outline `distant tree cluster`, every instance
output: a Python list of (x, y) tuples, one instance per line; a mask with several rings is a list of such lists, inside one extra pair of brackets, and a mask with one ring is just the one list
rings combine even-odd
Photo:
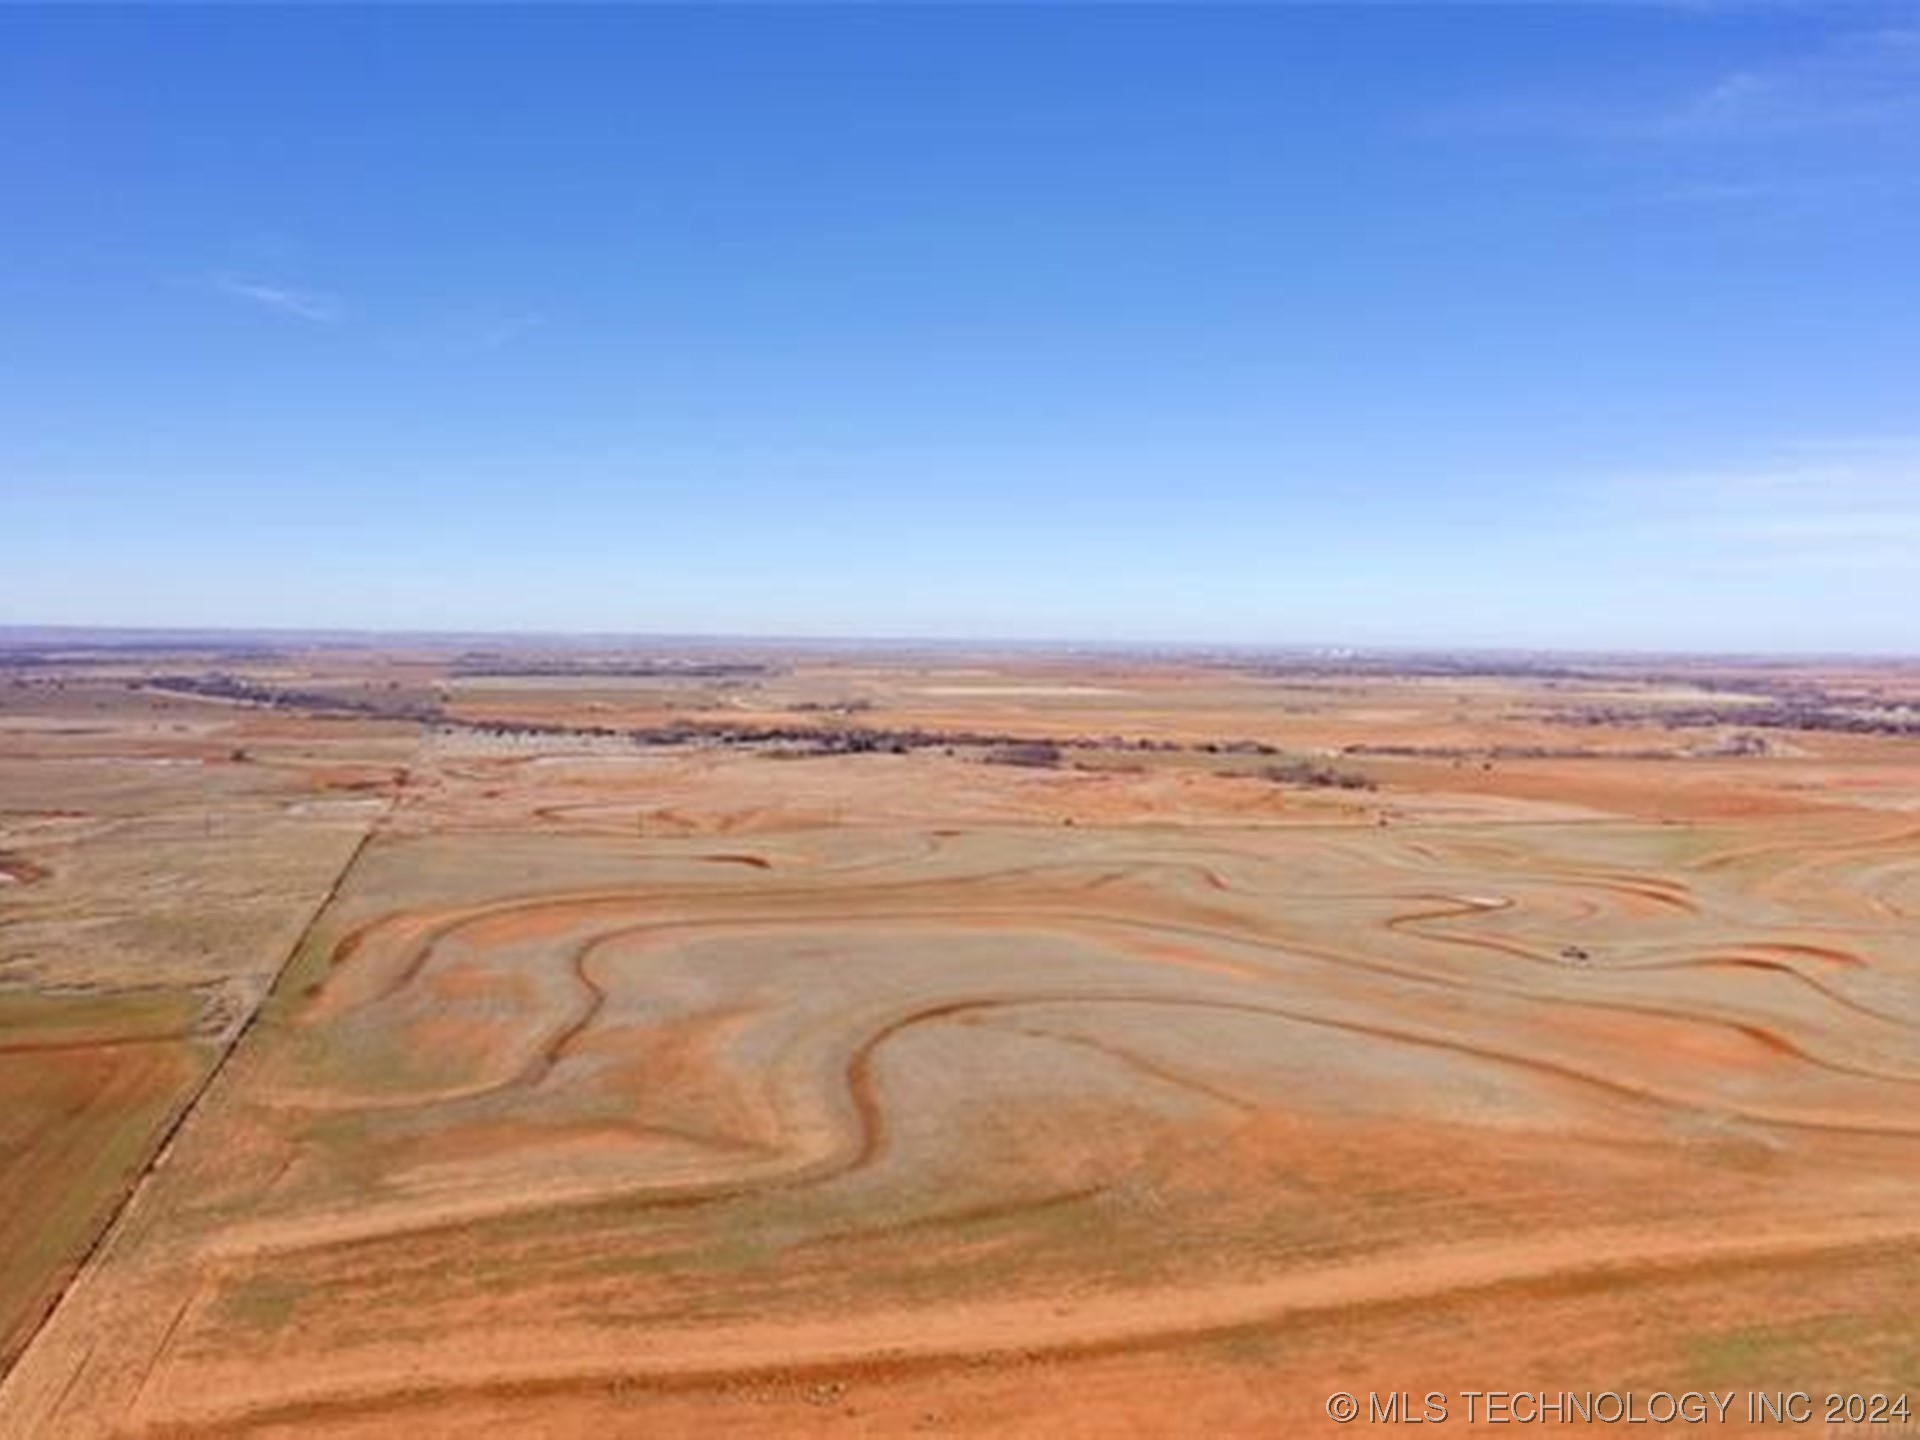
[(987, 753), (986, 760), (991, 763), (1032, 768), (1056, 768), (1061, 764), (1063, 757), (1061, 749), (1057, 744), (1046, 742), (1017, 742), (996, 746)]
[(1920, 713), (1909, 706), (1837, 706), (1818, 703), (1780, 702), (1768, 704), (1726, 706), (1698, 705), (1671, 707), (1587, 707), (1550, 713), (1545, 718), (1555, 723), (1582, 726), (1657, 726), (1668, 730), (1733, 726), (1754, 729), (1773, 729), (1904, 736), (1920, 735)]
[(1674, 749), (1644, 748), (1622, 750), (1575, 746), (1556, 746), (1504, 744), (1482, 747), (1355, 743), (1342, 746), (1343, 755), (1388, 758), (1441, 759), (1457, 760), (1592, 759), (1668, 760), (1681, 758), (1682, 752)]
[[(162, 675), (134, 683), (140, 688), (303, 712), (312, 716), (410, 721), (433, 726), (445, 733), (467, 732), (500, 738), (565, 736), (626, 742), (639, 747), (715, 746), (763, 749), (793, 755), (907, 754), (932, 747), (951, 757), (967, 751), (990, 763), (1051, 769), (1065, 764), (1069, 751), (1275, 756), (1283, 752), (1267, 742), (1239, 739), (1185, 743), (1164, 739), (1112, 735), (1046, 739), (1012, 733), (824, 723), (755, 724), (689, 719), (633, 728), (508, 718), (472, 718), (448, 714), (439, 702), (413, 699), (391, 688), (373, 695), (271, 686), (223, 671), (199, 675)], [(1353, 789), (1374, 789), (1371, 779), (1318, 761), (1294, 760), (1271, 766), (1261, 773), (1276, 782)]]
[(318, 690), (284, 688), (265, 685), (223, 672), (197, 676), (167, 675), (152, 677), (138, 682), (140, 688), (237, 702), (322, 716), (351, 716), (430, 723), (443, 719), (439, 705), (389, 695), (378, 699)]
[(1276, 783), (1323, 788), (1370, 791), (1377, 788), (1376, 783), (1364, 774), (1339, 768), (1325, 761), (1306, 758), (1298, 758), (1265, 767), (1261, 772), (1262, 777)]

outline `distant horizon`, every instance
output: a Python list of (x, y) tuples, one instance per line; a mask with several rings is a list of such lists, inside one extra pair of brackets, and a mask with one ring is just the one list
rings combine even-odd
[(1151, 640), (933, 635), (523, 630), (487, 630), (345, 627), (106, 625), (41, 625), (0, 622), (0, 651), (71, 643), (80, 648), (165, 648), (168, 642), (195, 647), (242, 642), (348, 648), (377, 648), (383, 644), (466, 645), (478, 644), (688, 648), (708, 646), (847, 650), (968, 650), (1043, 655), (1090, 651), (1116, 655), (1137, 654), (1279, 656), (1320, 660), (1383, 657), (1742, 661), (1758, 663), (1829, 662), (1920, 664), (1920, 651), (1780, 651), (1531, 646), (1472, 644), (1348, 644), (1336, 641), (1269, 641)]

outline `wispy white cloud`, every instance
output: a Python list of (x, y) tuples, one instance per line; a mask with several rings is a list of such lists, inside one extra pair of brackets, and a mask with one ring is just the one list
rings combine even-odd
[(1728, 138), (1775, 135), (1881, 124), (1920, 116), (1920, 28), (1845, 33), (1810, 54), (1722, 75), (1663, 112), (1644, 118), (1637, 129), (1650, 138)]
[(405, 353), (446, 358), (465, 358), (492, 355), (512, 347), (549, 323), (541, 311), (482, 305), (451, 314), (386, 317), (353, 312), (334, 294), (235, 271), (218, 271), (190, 282), (227, 298), (294, 321), (331, 327), (350, 318), (365, 322), (357, 327), (363, 337)]
[(1659, 184), (1612, 202), (1615, 207), (1700, 209), (1779, 205), (1823, 206), (1829, 203), (1890, 197), (1914, 190), (1919, 183), (1913, 175), (1889, 171), (1829, 173), (1689, 179)]
[(223, 294), (287, 316), (314, 323), (333, 324), (342, 317), (342, 309), (336, 298), (323, 293), (226, 274), (213, 276), (212, 287)]
[(1829, 442), (1784, 448), (1749, 465), (1621, 477), (1606, 487), (1603, 505), (1619, 527), (1664, 547), (1680, 546), (1710, 563), (1785, 572), (1896, 569), (1920, 584), (1920, 439), (1891, 438)]
[(1900, 124), (1920, 120), (1920, 26), (1838, 32), (1813, 49), (1703, 76), (1691, 86), (1656, 94), (1573, 97), (1512, 96), (1472, 102), (1429, 117), (1430, 127), (1442, 133), (1545, 136), (1598, 141), (1679, 143), (1757, 139)]
[(495, 353), (506, 348), (547, 324), (546, 316), (538, 311), (475, 324), (454, 342), (456, 353), (467, 355), (482, 355)]

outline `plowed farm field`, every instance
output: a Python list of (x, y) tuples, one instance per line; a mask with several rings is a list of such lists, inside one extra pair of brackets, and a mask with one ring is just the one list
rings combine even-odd
[[(411, 656), (443, 686), (439, 721), (314, 716), (176, 694), (197, 730), (148, 735), (123, 698), (107, 734), (61, 737), (52, 700), (5, 731), (9, 926), (0, 929), (0, 1312), (16, 1358), (0, 1389), (3, 1435), (940, 1434), (1063, 1436), (1334, 1433), (1322, 1404), (1333, 1391), (1792, 1389), (1920, 1394), (1920, 747), (1901, 737), (1633, 722), (1559, 724), (1569, 689), (1512, 677), (1295, 679), (1141, 661), (778, 661), (749, 679), (500, 684), (448, 675)], [(1605, 676), (1605, 703), (1667, 704), (1674, 680)], [(365, 657), (309, 666), (344, 685), (387, 675)], [(693, 714), (708, 730), (640, 741), (626, 731)], [(857, 749), (786, 731), (870, 730)]]

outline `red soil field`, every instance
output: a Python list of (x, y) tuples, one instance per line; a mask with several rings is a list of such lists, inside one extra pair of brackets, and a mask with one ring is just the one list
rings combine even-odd
[[(83, 1046), (33, 1083), (73, 1091), (40, 1109), (148, 1137), (170, 1096), (185, 1117), (163, 1151), (96, 1185), (70, 1175), (90, 1146), (49, 1118), (11, 1142), (0, 1188), (84, 1202), (86, 1245), (16, 1217), (64, 1259), (7, 1290), (60, 1298), (0, 1387), (0, 1434), (910, 1434), (1115, 1435), (1339, 1433), (1322, 1406), (1333, 1391), (1794, 1389), (1920, 1395), (1920, 1040), (1920, 749), (1903, 736), (1747, 724), (1704, 675), (1324, 675), (1135, 660), (763, 658), (741, 676), (465, 677), (442, 656), (391, 654), (281, 666), (358, 696), (403, 673), (444, 707), (424, 720), (176, 694), (209, 728), (194, 742), (248, 779), (229, 803), (273, 813), (281, 844), (327, 817), (331, 862), (282, 892), (279, 948), (184, 1045), (217, 1071), (207, 1085)], [(9, 1026), (10, 1044), (65, 1045), (49, 1012)], [(1906, 675), (1865, 669), (1829, 680), (1905, 696)], [(1725, 721), (1663, 723), (1662, 708), (1726, 703)], [(48, 993), (58, 966), (45, 960), (16, 988)], [(207, 852), (206, 873), (246, 872), (245, 856)], [(4, 847), (44, 866), (26, 828)]]

